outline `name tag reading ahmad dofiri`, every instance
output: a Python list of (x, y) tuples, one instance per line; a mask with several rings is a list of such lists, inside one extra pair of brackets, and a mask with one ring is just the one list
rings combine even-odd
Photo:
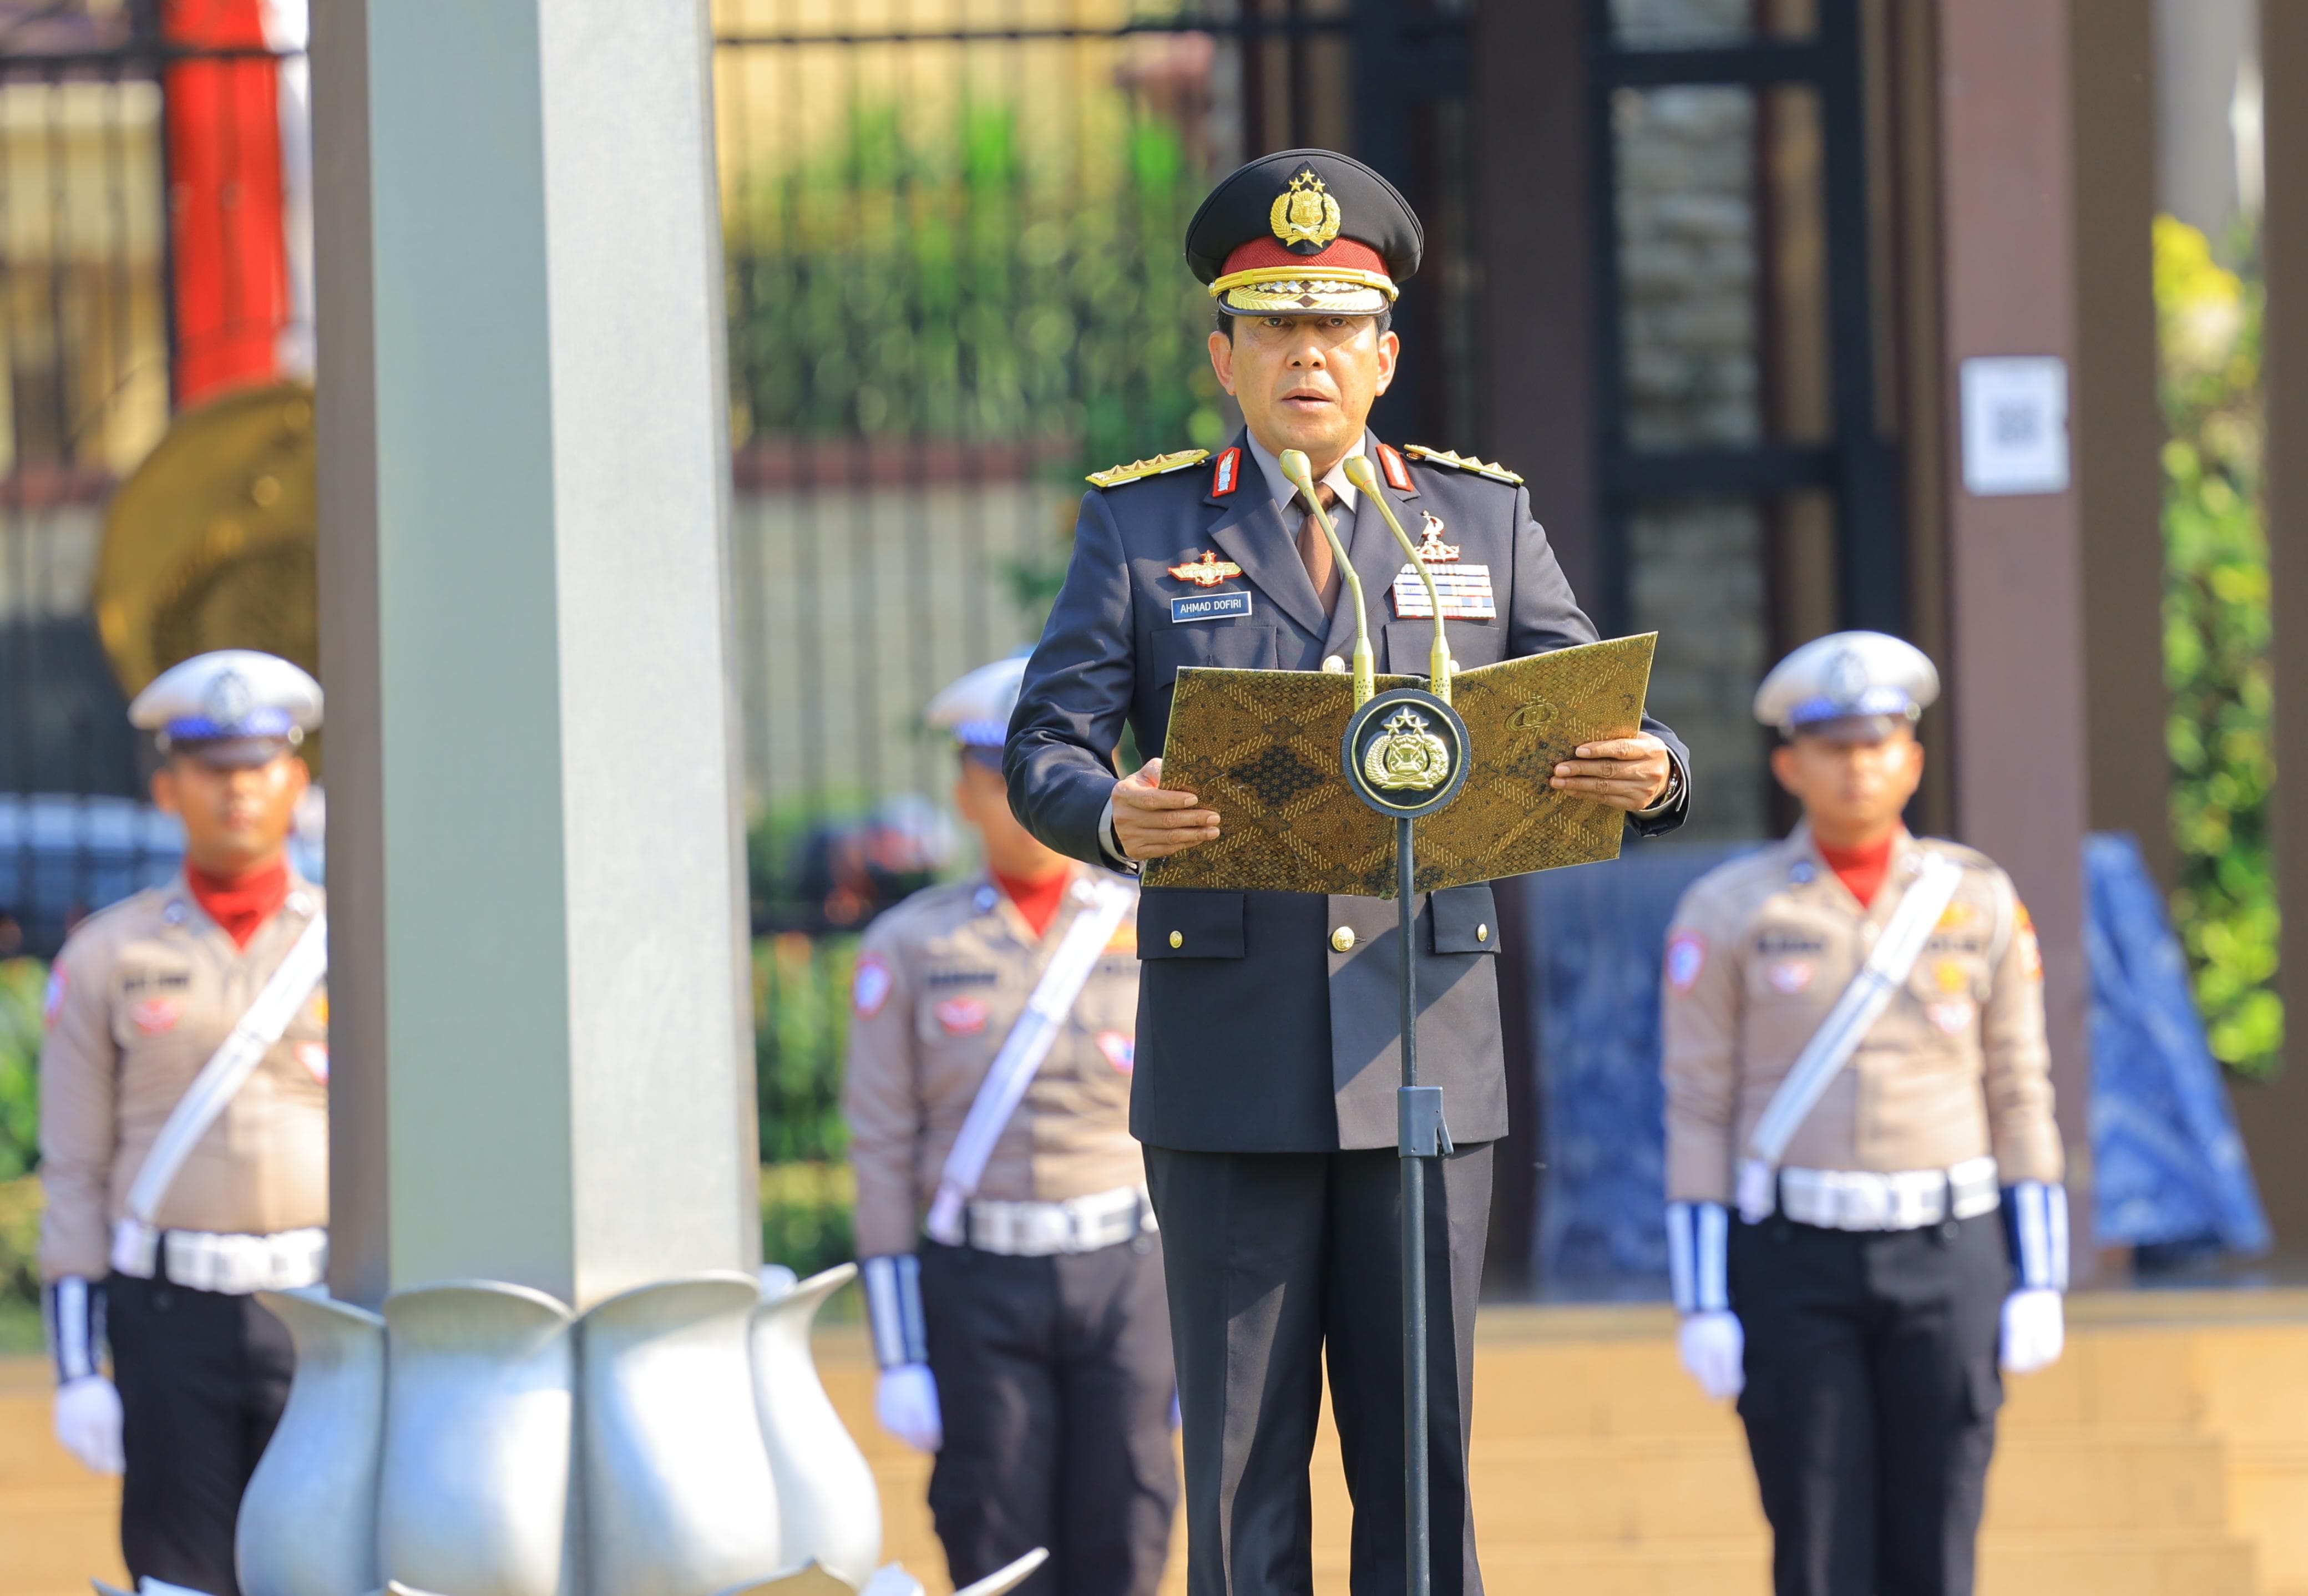
[[(1496, 613), (1493, 586), (1487, 564), (1445, 564), (1430, 567), (1445, 619), (1494, 619)], [(1407, 565), (1400, 570), (1391, 589), (1396, 616), (1399, 618), (1432, 618), (1433, 613), (1425, 588), (1414, 568)]]
[(1202, 595), (1177, 596), (1169, 599), (1173, 623), (1180, 623), (1244, 617), (1252, 614), (1252, 596), (1248, 591), (1236, 590)]

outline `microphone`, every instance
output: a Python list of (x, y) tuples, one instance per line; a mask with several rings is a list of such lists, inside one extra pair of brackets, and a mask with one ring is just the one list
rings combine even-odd
[(1382, 491), (1376, 472), (1367, 456), (1357, 454), (1348, 457), (1343, 463), (1344, 473), (1359, 492), (1375, 503), (1427, 591), (1434, 620), (1434, 638), (1430, 653), (1430, 691), (1445, 703), (1450, 703), (1451, 665), (1442, 608), (1432, 574)]

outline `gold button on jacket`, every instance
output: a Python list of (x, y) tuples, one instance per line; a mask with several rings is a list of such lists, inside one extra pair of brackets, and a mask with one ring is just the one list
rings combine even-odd
[(1349, 952), (1356, 944), (1356, 933), (1350, 926), (1340, 926), (1332, 932), (1330, 940), (1331, 947), (1339, 953)]
[(1173, 949), (1182, 948), (1184, 940), (1182, 931), (1174, 930), (1170, 932), (1168, 940), (1169, 945)]

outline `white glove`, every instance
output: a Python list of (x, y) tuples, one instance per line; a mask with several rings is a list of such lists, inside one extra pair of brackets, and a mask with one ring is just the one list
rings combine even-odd
[(1731, 1312), (1718, 1310), (1690, 1314), (1683, 1319), (1677, 1342), (1682, 1363), (1709, 1399), (1720, 1401), (1736, 1397), (1744, 1388), (1744, 1330), (1736, 1316)]
[(120, 1398), (110, 1379), (92, 1374), (67, 1381), (56, 1389), (54, 1410), (54, 1429), (58, 1441), (90, 1471), (101, 1474), (120, 1476), (125, 1471)]
[(2063, 1345), (2063, 1311), (2061, 1292), (2046, 1288), (2016, 1290), (2007, 1297), (2002, 1308), (2001, 1365), (2007, 1373), (2028, 1374), (2047, 1367), (2060, 1357)]
[(877, 1420), (886, 1431), (917, 1451), (934, 1454), (942, 1446), (943, 1434), (937, 1388), (930, 1369), (923, 1364), (902, 1364), (882, 1371), (877, 1387), (875, 1403)]

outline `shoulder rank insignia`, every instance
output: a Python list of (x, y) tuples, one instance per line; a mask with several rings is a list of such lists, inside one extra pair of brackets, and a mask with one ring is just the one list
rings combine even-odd
[(1184, 469), (1197, 465), (1209, 457), (1209, 451), (1201, 448), (1162, 454), (1089, 474), (1086, 481), (1101, 489), (1108, 489), (1139, 479)]
[(1478, 475), (1511, 485), (1522, 485), (1524, 478), (1501, 465), (1483, 462), (1477, 459), (1464, 457), (1451, 451), (1417, 444), (1408, 444), (1401, 451), (1407, 456), (1435, 466), (1445, 467)]
[(1214, 551), (1204, 550), (1199, 561), (1191, 561), (1168, 568), (1168, 574), (1175, 579), (1189, 582), (1198, 587), (1210, 588), (1243, 574), (1241, 567), (1234, 562), (1219, 559)]

